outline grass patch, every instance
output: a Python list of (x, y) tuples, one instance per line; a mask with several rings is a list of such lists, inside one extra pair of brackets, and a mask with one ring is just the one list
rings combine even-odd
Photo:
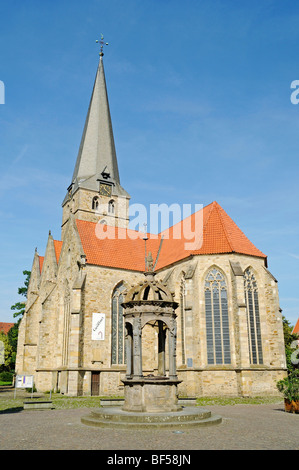
[(17, 399), (9, 398), (1, 398), (0, 401), (0, 413), (7, 412), (16, 412), (21, 410), (19, 409), (23, 409), (23, 399), (21, 399), (15, 398)]
[(67, 409), (90, 408), (96, 408), (100, 407), (100, 397), (91, 396), (89, 397), (69, 397), (61, 395), (52, 394), (52, 402), (56, 409)]
[(228, 405), (233, 406), (231, 405), (246, 404), (254, 405), (265, 404), (273, 404), (282, 402), (282, 397), (278, 396), (264, 396), (262, 397), (205, 397), (197, 398), (197, 405), (202, 406), (222, 405), (223, 406)]
[[(57, 409), (67, 409), (90, 408), (96, 408), (100, 407), (100, 397), (69, 397), (61, 395), (52, 394), (51, 400), (56, 410)], [(31, 397), (29, 394), (28, 397), (16, 398), (9, 397), (11, 398), (0, 397), (0, 413), (7, 412), (13, 412), (20, 411), (20, 409), (23, 409), (23, 401), (31, 401)], [(43, 401), (50, 400), (50, 396), (46, 393), (44, 396), (36, 398), (37, 397), (33, 397), (33, 401)]]
[[(230, 398), (224, 397), (204, 397), (198, 398), (196, 402), (198, 406), (227, 405), (231, 406), (241, 404), (245, 405), (247, 404), (252, 405), (281, 403), (283, 399), (279, 396), (269, 396), (267, 397), (253, 397), (249, 398), (239, 397)], [(75, 397), (69, 397), (64, 395), (52, 393), (51, 398), (55, 409), (67, 409), (90, 408), (99, 408), (101, 398), (110, 398), (108, 397), (97, 397), (93, 396)], [(15, 398), (11, 397), (0, 396), (0, 413), (17, 412), (23, 410), (23, 402), (32, 400), (29, 392), (27, 396), (17, 397)], [(37, 397), (33, 397), (33, 401), (41, 401), (50, 400), (50, 395), (47, 393)], [(109, 397), (113, 399), (118, 397)]]

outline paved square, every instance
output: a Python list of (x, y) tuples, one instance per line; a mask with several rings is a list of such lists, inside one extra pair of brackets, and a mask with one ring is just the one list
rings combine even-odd
[(257, 405), (208, 406), (209, 410), (222, 416), (223, 420), (220, 425), (202, 428), (185, 430), (181, 433), (176, 433), (172, 430), (127, 430), (92, 428), (81, 423), (81, 417), (88, 413), (91, 409), (84, 408), (73, 410), (52, 410), (34, 411), (24, 410), (12, 413), (0, 412), (0, 449), (19, 450), (23, 449), (34, 450), (140, 450), (242, 450), (299, 450), (299, 415), (285, 413), (283, 402), (277, 404)]

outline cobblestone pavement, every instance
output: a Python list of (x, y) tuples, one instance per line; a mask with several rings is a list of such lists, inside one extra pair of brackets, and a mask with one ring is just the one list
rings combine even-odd
[(0, 450), (138, 450), (248, 450), (299, 450), (299, 415), (291, 414), (284, 412), (283, 403), (279, 404), (259, 405), (209, 406), (208, 408), (212, 413), (221, 415), (223, 419), (222, 424), (208, 427), (183, 429), (183, 433), (176, 433), (172, 430), (126, 430), (105, 429), (86, 426), (80, 420), (82, 416), (89, 413), (91, 409), (61, 410), (23, 410), (12, 413), (4, 412), (0, 413)]

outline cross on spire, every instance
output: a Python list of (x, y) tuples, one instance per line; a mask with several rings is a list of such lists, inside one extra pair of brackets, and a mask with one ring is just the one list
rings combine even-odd
[(104, 56), (103, 50), (103, 46), (105, 45), (109, 46), (108, 45), (107, 41), (105, 44), (104, 39), (104, 37), (102, 33), (101, 35), (101, 39), (99, 40), (95, 40), (97, 41), (95, 42), (100, 44), (100, 51), (99, 55), (102, 60), (103, 54)]

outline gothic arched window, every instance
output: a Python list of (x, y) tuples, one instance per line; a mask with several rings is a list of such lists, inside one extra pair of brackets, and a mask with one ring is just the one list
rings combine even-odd
[(112, 214), (114, 214), (115, 210), (115, 207), (114, 200), (110, 200), (108, 204), (108, 212)]
[(261, 337), (260, 318), (259, 307), (258, 292), (257, 283), (255, 277), (250, 268), (248, 268), (244, 274), (244, 278), (245, 300), (247, 308), (247, 319), (248, 333), (249, 355), (251, 364), (263, 364), (262, 344)]
[(182, 364), (186, 364), (186, 354), (185, 333), (185, 304), (186, 288), (185, 283), (186, 285), (185, 277), (183, 277), (181, 281), (180, 288), (180, 320), (181, 338), (181, 342)]
[(99, 205), (99, 199), (96, 195), (92, 200), (92, 210), (97, 210)]
[(112, 328), (111, 353), (111, 364), (125, 364), (126, 360), (125, 355), (124, 338), (125, 332), (123, 314), (123, 308), (121, 304), (124, 301), (123, 296), (123, 292), (125, 288), (123, 284), (119, 284), (116, 288), (113, 293), (112, 298), (112, 316), (111, 314), (112, 322), (111, 320)]
[(207, 352), (207, 358), (208, 364), (231, 364), (230, 348), (229, 325), (228, 312), (227, 289), (226, 283), (223, 274), (215, 268), (213, 268), (208, 273), (205, 280), (205, 304), (206, 326)]

